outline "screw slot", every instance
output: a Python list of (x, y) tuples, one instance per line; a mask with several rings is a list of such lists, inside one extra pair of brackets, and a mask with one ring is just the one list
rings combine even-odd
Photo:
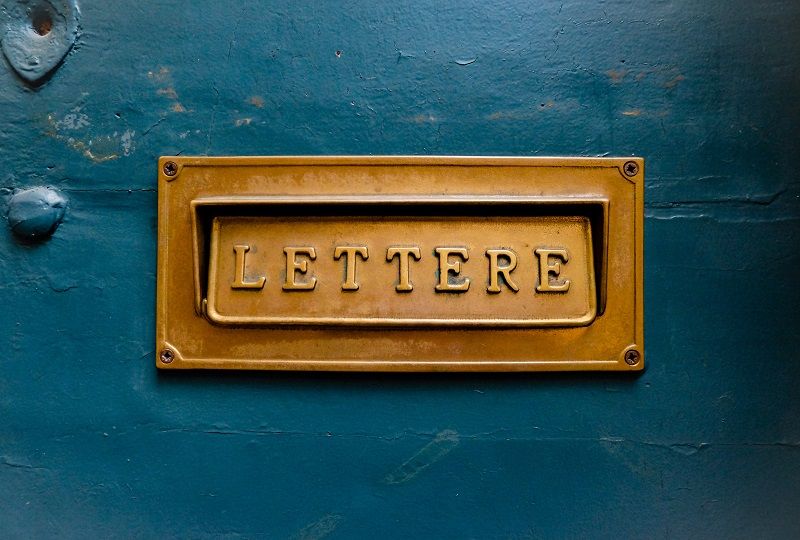
[(160, 355), (160, 359), (162, 363), (168, 364), (172, 362), (174, 360), (175, 356), (173, 352), (169, 349), (165, 349), (161, 351)]
[(178, 166), (174, 161), (169, 161), (164, 164), (163, 168), (163, 172), (166, 176), (171, 177), (175, 176), (178, 171)]
[(640, 353), (636, 350), (630, 350), (625, 353), (624, 358), (625, 361), (628, 365), (633, 366), (639, 363), (640, 359)]
[(629, 177), (632, 177), (637, 175), (639, 171), (639, 167), (637, 163), (633, 161), (629, 161), (624, 164), (623, 169), (624, 173)]

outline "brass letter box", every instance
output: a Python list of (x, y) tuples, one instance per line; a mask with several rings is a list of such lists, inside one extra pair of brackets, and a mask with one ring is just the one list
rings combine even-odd
[(206, 368), (239, 369), (419, 371), (497, 371), (638, 370), (643, 368), (643, 161), (635, 158), (337, 157), (163, 157), (159, 163), (157, 367), (169, 369)]

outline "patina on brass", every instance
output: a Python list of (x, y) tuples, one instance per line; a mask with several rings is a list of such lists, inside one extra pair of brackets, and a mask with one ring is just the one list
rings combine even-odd
[[(159, 182), (158, 367), (168, 369), (194, 368), (439, 371), (638, 370), (645, 364), (626, 362), (626, 352), (643, 350), (642, 311), (642, 159), (595, 158), (303, 157), (241, 158), (162, 157)], [(631, 161), (639, 166), (633, 177), (622, 168)], [(174, 162), (170, 176), (163, 171), (166, 161)]]
[[(211, 322), (229, 326), (281, 325), (505, 327), (582, 326), (591, 323), (596, 315), (596, 294), (589, 218), (582, 217), (495, 217), (487, 228), (486, 218), (332, 217), (297, 216), (287, 217), (213, 217), (206, 313)], [(390, 262), (401, 247), (419, 254), (413, 261), (402, 256), (403, 269)], [(409, 287), (406, 295), (398, 293), (397, 286)]]

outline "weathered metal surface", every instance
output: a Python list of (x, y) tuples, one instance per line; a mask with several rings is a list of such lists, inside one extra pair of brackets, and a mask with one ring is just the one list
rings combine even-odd
[(228, 158), (162, 157), (159, 184), (159, 253), (156, 364), (159, 368), (310, 369), (415, 371), (634, 370), (643, 369), (643, 165), (641, 159), (619, 158), (320, 157)]
[[(800, 310), (800, 187), (797, 174), (800, 79), (800, 6), (795, 2), (471, 2), (192, 2), (82, 1), (81, 36), (61, 67), (34, 92), (8, 67), (0, 66), (0, 168), (4, 213), (14, 189), (53, 186), (70, 200), (63, 222), (50, 239), (33, 245), (19, 241), (5, 225), (0, 230), (0, 525), (3, 537), (236, 537), (319, 538), (383, 537), (533, 538), (795, 538), (800, 536), (800, 392)], [(157, 234), (156, 157), (175, 154), (252, 154), (643, 155), (647, 160), (645, 211), (647, 367), (642, 374), (382, 374), (166, 372), (153, 369)]]

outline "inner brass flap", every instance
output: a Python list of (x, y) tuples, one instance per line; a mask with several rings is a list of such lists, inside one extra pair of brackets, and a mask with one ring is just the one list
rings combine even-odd
[(579, 326), (591, 323), (597, 313), (590, 224), (586, 217), (377, 217), (347, 216), (339, 217), (289, 216), (285, 217), (214, 217), (211, 239), (207, 314), (212, 322), (229, 325), (296, 324), (400, 326), (404, 325)]

